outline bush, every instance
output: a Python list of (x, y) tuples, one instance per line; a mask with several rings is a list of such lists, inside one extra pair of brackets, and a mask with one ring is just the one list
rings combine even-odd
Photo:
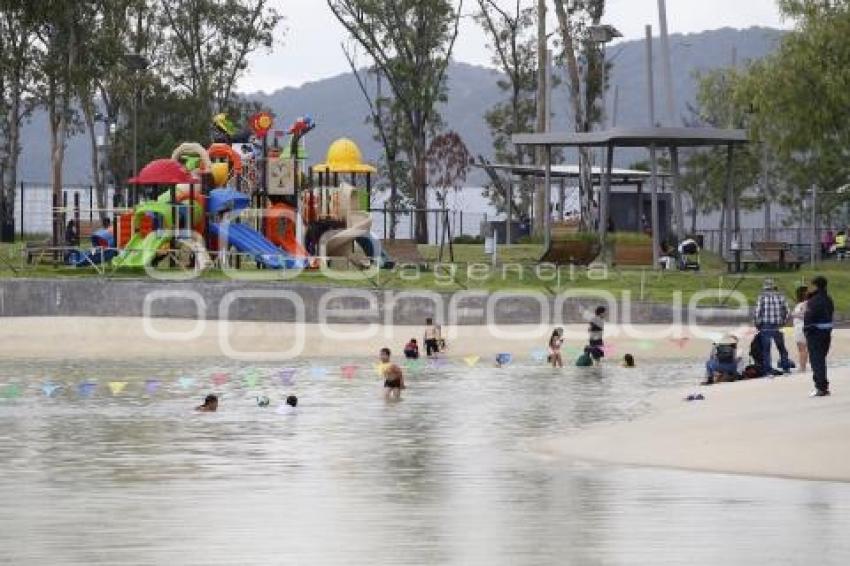
[(522, 245), (542, 245), (544, 241), (544, 238), (540, 236), (523, 236), (518, 238), (517, 242)]
[(594, 243), (599, 241), (599, 237), (597, 233), (593, 232), (577, 232), (571, 233), (558, 235), (557, 240), (562, 241), (592, 242)]
[(453, 239), (453, 244), (484, 244), (484, 238), (480, 236), (462, 235)]
[(635, 232), (616, 232), (609, 234), (608, 241), (615, 244), (636, 245), (647, 244), (651, 244), (652, 240), (651, 237), (643, 233)]

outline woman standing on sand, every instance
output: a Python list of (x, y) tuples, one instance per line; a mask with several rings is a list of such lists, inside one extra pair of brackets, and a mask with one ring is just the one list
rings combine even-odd
[(806, 309), (806, 302), (809, 297), (808, 287), (801, 286), (796, 289), (796, 298), (797, 302), (791, 314), (793, 329), (793, 336), (798, 348), (799, 356), (799, 368), (801, 372), (806, 372), (807, 368), (809, 355), (804, 330), (804, 320)]

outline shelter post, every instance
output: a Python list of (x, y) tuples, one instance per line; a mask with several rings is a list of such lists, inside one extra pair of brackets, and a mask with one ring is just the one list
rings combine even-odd
[(733, 211), (734, 205), (734, 148), (733, 144), (727, 144), (727, 176), (726, 199), (725, 224), (724, 229), (724, 249), (721, 249), (721, 256), (727, 259), (728, 255), (727, 251), (731, 248), (732, 240)]
[(608, 228), (608, 222), (610, 213), (609, 206), (609, 200), (612, 178), (614, 155), (614, 145), (610, 143), (607, 147), (606, 169), (603, 173), (602, 188), (600, 198), (600, 222), (599, 226), (600, 234), (600, 241), (604, 254), (604, 249), (606, 244)]
[(651, 222), (653, 269), (658, 269), (659, 265), (660, 238), (659, 229), (658, 184), (658, 173), (657, 150), (655, 143), (650, 144), (651, 180)]
[(552, 146), (547, 144), (545, 147), (545, 168), (544, 191), (544, 204), (542, 212), (544, 216), (543, 220), (544, 236), (544, 243), (545, 249), (549, 249), (551, 242), (551, 213), (550, 209), (551, 205), (551, 168)]

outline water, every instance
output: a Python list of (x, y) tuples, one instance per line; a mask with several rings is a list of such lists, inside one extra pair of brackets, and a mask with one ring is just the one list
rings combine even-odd
[[(462, 564), (466, 565), (563, 564), (847, 564), (850, 559), (850, 487), (841, 484), (567, 463), (547, 459), (533, 449), (536, 438), (598, 422), (633, 418), (647, 410), (646, 395), (661, 388), (693, 381), (696, 367), (654, 365), (638, 369), (566, 370), (562, 373), (519, 364), (505, 369), (460, 367), (426, 368), (411, 376), (402, 402), (385, 402), (371, 360), (363, 360), (354, 379), (344, 379), (340, 366), (351, 360), (328, 360), (314, 367), (301, 365), (293, 384), (282, 385), (276, 368), (204, 361), (174, 367), (164, 363), (99, 362), (91, 366), (0, 363), (0, 383), (29, 383), (18, 398), (0, 401), (0, 564)], [(223, 395), (218, 414), (196, 414), (191, 410), (210, 389)], [(301, 398), (297, 415), (279, 415), (274, 407), (290, 392)], [(49, 377), (66, 388), (47, 399), (39, 388)], [(75, 385), (85, 380), (99, 383), (90, 398), (81, 398)], [(253, 399), (259, 392), (272, 396), (272, 408), (258, 408)], [(113, 397), (109, 381), (127, 381), (126, 390)], [(163, 382), (154, 394), (145, 393), (146, 379)], [(182, 375), (196, 378), (196, 385), (178, 381)]]

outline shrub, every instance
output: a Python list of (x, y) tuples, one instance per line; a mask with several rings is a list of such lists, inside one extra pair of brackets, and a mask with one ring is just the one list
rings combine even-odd
[(453, 242), (455, 244), (484, 244), (484, 238), (480, 236), (464, 235), (454, 237)]
[(615, 232), (608, 235), (608, 241), (615, 244), (635, 245), (644, 244), (651, 244), (651, 237), (643, 233), (635, 232)]

